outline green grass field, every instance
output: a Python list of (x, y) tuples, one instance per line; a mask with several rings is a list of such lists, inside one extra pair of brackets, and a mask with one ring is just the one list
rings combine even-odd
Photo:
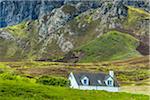
[(114, 93), (102, 91), (86, 91), (78, 90), (62, 87), (57, 87), (42, 85), (31, 82), (20, 81), (12, 80), (6, 80), (0, 79), (0, 100), (128, 100), (126, 99), (133, 100), (148, 100), (148, 96), (144, 95), (139, 95), (121, 92), (119, 93)]

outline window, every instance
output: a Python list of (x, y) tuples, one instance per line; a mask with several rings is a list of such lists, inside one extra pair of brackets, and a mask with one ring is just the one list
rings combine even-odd
[(82, 84), (85, 85), (89, 85), (89, 79), (87, 77), (83, 77), (81, 80)]
[(112, 80), (108, 80), (107, 82), (108, 86), (112, 86)]
[(83, 84), (87, 84), (87, 80), (85, 78), (83, 82), (85, 83)]

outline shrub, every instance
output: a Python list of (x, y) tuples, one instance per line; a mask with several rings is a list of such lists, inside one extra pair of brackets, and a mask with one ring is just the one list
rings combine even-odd
[(38, 78), (36, 82), (39, 83), (46, 85), (58, 86), (65, 87), (69, 86), (69, 81), (66, 79), (62, 77), (58, 77), (48, 76), (43, 76), (39, 78)]
[(4, 80), (9, 80), (22, 81), (33, 83), (35, 83), (35, 79), (31, 79), (24, 77), (22, 77), (18, 75), (16, 75), (12, 73), (2, 73), (1, 75), (0, 73), (0, 78)]

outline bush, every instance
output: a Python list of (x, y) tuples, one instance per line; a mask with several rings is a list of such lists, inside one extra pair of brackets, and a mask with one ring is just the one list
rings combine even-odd
[(39, 78), (38, 78), (36, 82), (39, 83), (46, 85), (57, 86), (65, 87), (69, 86), (69, 81), (66, 79), (62, 77), (58, 77), (48, 76), (43, 76)]
[(12, 80), (19, 81), (23, 81), (33, 83), (35, 83), (35, 79), (31, 79), (24, 77), (22, 77), (18, 75), (16, 75), (12, 73), (4, 73), (0, 74), (0, 79), (7, 80)]

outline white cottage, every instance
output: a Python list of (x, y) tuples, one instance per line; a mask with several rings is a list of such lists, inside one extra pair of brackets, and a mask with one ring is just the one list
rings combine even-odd
[(109, 74), (102, 73), (98, 73), (84, 72), (71, 72), (69, 76), (70, 83), (70, 87), (72, 88), (86, 90), (103, 90), (113, 92), (118, 92), (119, 90), (119, 85), (114, 75), (114, 72), (113, 71), (109, 71)]

